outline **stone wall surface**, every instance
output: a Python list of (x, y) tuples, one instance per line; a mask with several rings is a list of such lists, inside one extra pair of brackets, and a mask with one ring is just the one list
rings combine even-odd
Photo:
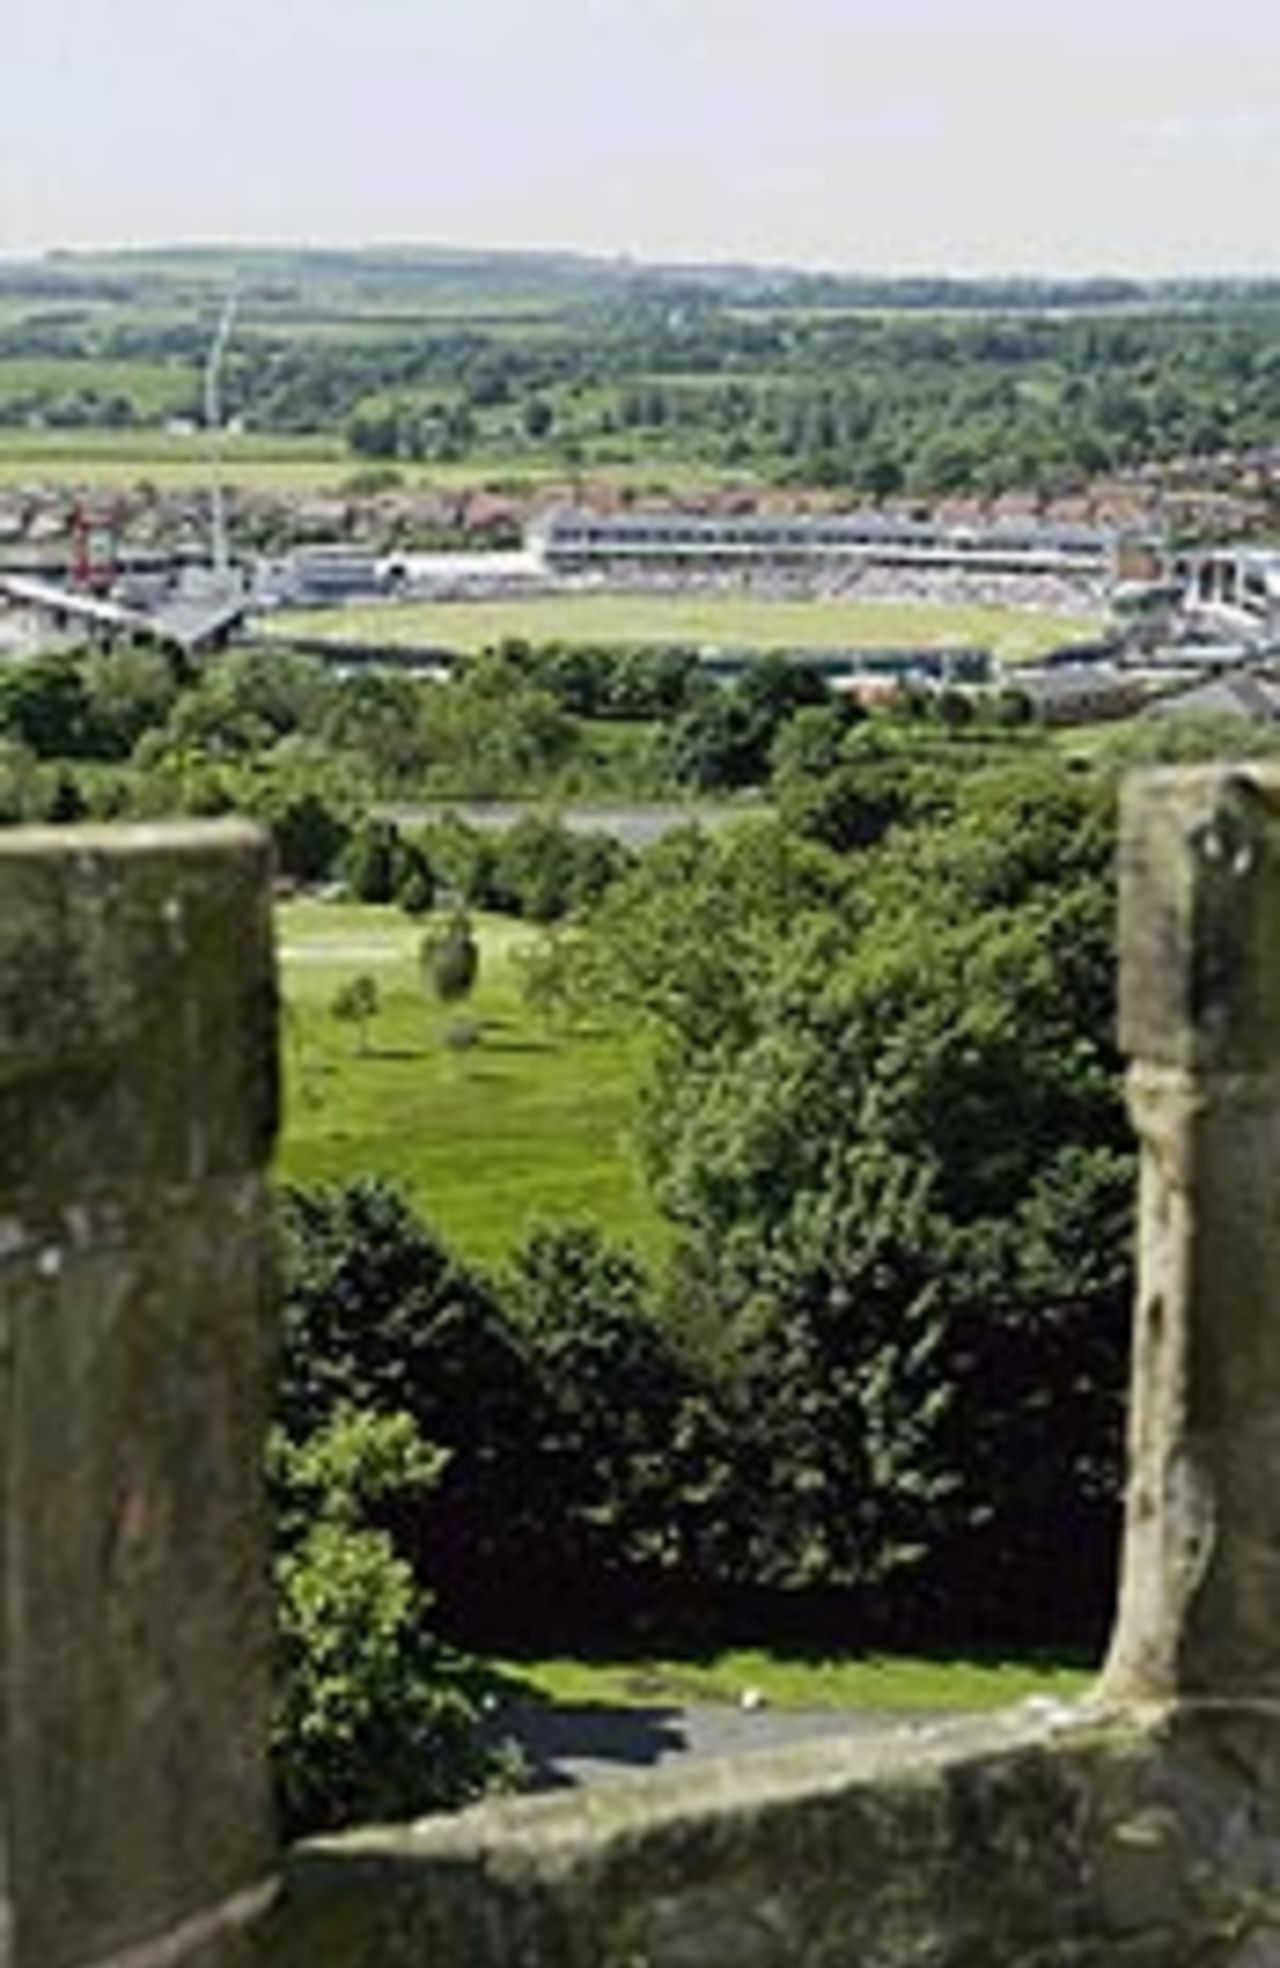
[(294, 1853), (287, 1894), (265, 1944), (273, 1968), (1274, 1968), (1280, 1961), (1280, 1813), (1240, 1806), (1241, 1772), (1272, 1785), (1280, 1770), (1272, 1747), (1260, 1756), (1257, 1717), (1235, 1718), (1247, 1763), (1229, 1729), (1193, 1729), (1175, 1716), (1085, 1709), (1048, 1717), (1024, 1714), (940, 1728), (931, 1741), (906, 1732), (896, 1748), (858, 1743), (744, 1758), (691, 1775), (633, 1780), (583, 1797), (491, 1806), (453, 1821), (362, 1833)]
[(1139, 774), (1126, 790), (1121, 839), (1121, 1038), (1130, 1056), (1130, 1106), (1142, 1149), (1137, 1295), (1129, 1448), (1129, 1489), (1119, 1614), (1105, 1678), (1112, 1697), (1262, 1701), (1280, 1698), (1280, 780), (1275, 769), (1202, 769)]
[(276, 1865), (267, 1769), (269, 1622), (261, 1468), (269, 1380), (263, 1164), (274, 1128), (274, 991), (265, 842), (248, 828), (65, 830), (0, 837), (0, 1519), (5, 1585), (0, 1607), (1, 1784), (5, 1968), (168, 1968), (234, 1930)]

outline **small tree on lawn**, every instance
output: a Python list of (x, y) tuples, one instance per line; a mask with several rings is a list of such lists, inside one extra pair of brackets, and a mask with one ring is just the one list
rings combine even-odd
[(363, 1057), (368, 1051), (368, 1026), (379, 1010), (379, 994), (376, 980), (365, 972), (348, 980), (340, 986), (334, 997), (331, 1007), (332, 1016), (338, 1021), (358, 1026), (358, 1050)]
[(457, 908), (442, 923), (428, 930), (420, 944), (420, 963), (424, 987), (442, 1003), (454, 1003), (466, 998), (474, 988), (479, 968), (479, 949), (467, 912)]

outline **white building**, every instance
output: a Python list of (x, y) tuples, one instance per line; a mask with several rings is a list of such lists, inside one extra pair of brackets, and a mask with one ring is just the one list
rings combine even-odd
[(549, 573), (723, 570), (758, 567), (831, 568), (873, 566), (995, 574), (1047, 574), (1096, 581), (1113, 578), (1119, 537), (1108, 529), (1013, 522), (966, 526), (871, 513), (722, 516), (663, 511), (606, 515), (562, 509), (540, 517), (529, 529), (528, 543)]

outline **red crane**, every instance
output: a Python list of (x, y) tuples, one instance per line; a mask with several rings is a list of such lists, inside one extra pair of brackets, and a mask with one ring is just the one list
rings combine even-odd
[(118, 510), (113, 507), (104, 515), (90, 513), (83, 502), (77, 501), (72, 512), (73, 549), (71, 567), (72, 584), (78, 591), (98, 595), (106, 594), (115, 583), (118, 571)]

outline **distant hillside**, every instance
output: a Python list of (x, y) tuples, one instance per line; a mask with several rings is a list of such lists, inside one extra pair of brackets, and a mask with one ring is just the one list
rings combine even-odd
[(1014, 312), (1264, 303), (1280, 300), (1280, 279), (1156, 281), (1108, 277), (1086, 279), (895, 276), (735, 264), (666, 265), (562, 251), (500, 251), (424, 246), (362, 248), (250, 247), (230, 243), (94, 252), (52, 252), (36, 260), (0, 262), (0, 297), (161, 306), (236, 281), (249, 302), (285, 316), (338, 310), (365, 313), (402, 307), (446, 311), (489, 307), (562, 310), (625, 299), (666, 296), (726, 306), (813, 310), (945, 310)]

